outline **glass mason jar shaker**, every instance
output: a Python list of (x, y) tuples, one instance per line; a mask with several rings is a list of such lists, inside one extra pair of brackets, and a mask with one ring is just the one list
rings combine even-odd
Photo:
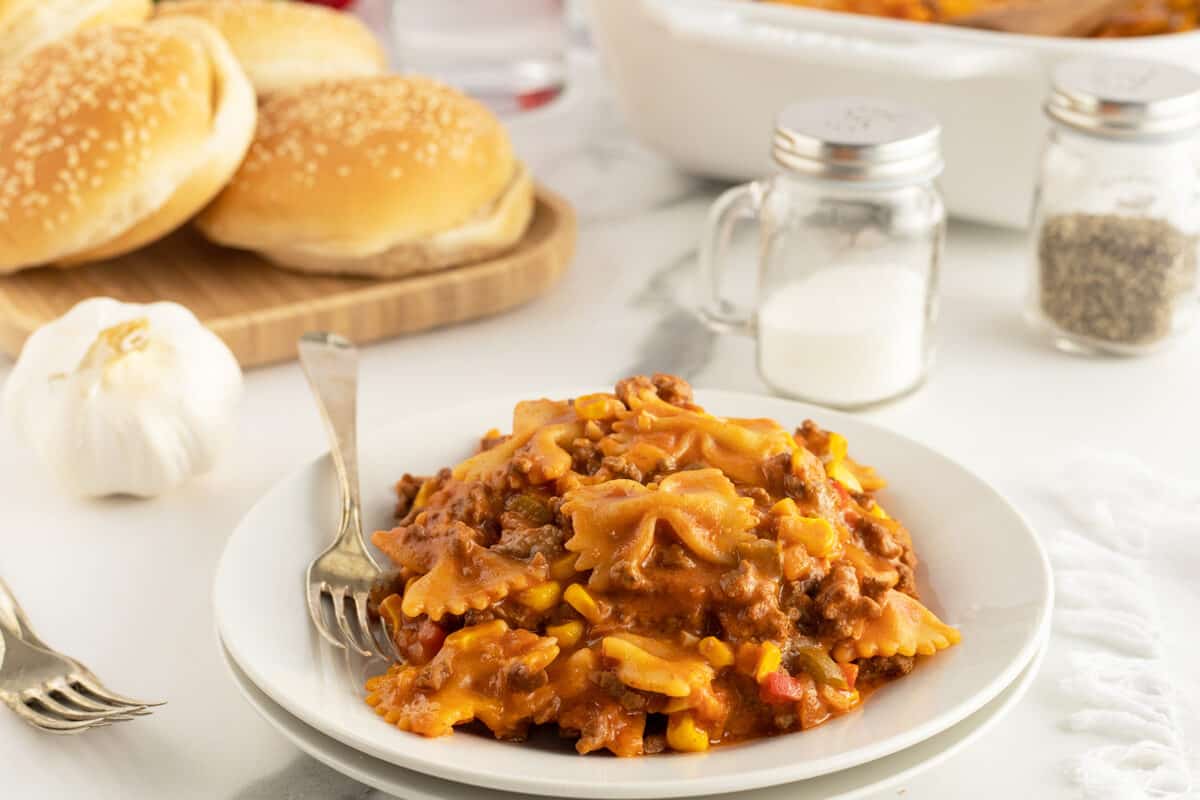
[[(931, 362), (938, 275), (945, 234), (945, 207), (934, 182), (943, 167), (939, 146), (940, 126), (932, 116), (883, 99), (841, 97), (787, 106), (777, 117), (771, 154), (780, 170), (775, 176), (730, 189), (714, 203), (700, 252), (702, 316), (715, 330), (748, 334), (757, 338), (758, 368), (763, 381), (780, 394), (841, 408), (862, 407), (902, 395), (921, 385)], [(722, 282), (734, 225), (748, 219), (758, 222), (759, 238), (756, 299), (750, 308), (738, 308), (722, 295)]]
[(1200, 179), (1194, 150), (1200, 126), (1200, 75), (1176, 66), (1141, 61), (1108, 59), (1066, 62), (1054, 71), (1052, 92), (1044, 110), (1053, 122), (1043, 154), (1032, 228), (1032, 271), (1026, 316), (1061, 349), (1080, 353), (1134, 355), (1159, 348), (1187, 328), (1196, 314), (1198, 235), (1200, 231)]

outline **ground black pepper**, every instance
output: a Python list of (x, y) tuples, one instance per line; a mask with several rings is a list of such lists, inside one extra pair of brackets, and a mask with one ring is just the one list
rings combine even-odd
[(1044, 315), (1062, 331), (1102, 342), (1124, 345), (1148, 345), (1163, 339), (1171, 333), (1175, 308), (1194, 285), (1197, 277), (1197, 237), (1183, 232), (1166, 220), (1146, 217), (1077, 213), (1049, 217), (1041, 228), (1038, 245), (1039, 275), (1039, 305)]

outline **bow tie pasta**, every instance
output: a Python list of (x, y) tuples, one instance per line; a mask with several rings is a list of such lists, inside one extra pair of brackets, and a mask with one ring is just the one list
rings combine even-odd
[(406, 476), (398, 483), (397, 527), (374, 534), (373, 541), (398, 567), (394, 586), (379, 605), (404, 660), (368, 682), (368, 701), (388, 723), (429, 737), (476, 720), (501, 739), (522, 740), (531, 725), (555, 724), (584, 753), (605, 749), (621, 756), (707, 749), (713, 745), (813, 727), (857, 708), (871, 691), (909, 672), (916, 662), (958, 642), (960, 634), (920, 603), (914, 576), (917, 561), (909, 533), (874, 497), (885, 484), (877, 472), (849, 457), (847, 440), (808, 421), (792, 434), (771, 420), (724, 419), (693, 404), (689, 385), (676, 377), (659, 375), (621, 380), (614, 393), (518, 403), (509, 435), (489, 431), (476, 455), (427, 479)]

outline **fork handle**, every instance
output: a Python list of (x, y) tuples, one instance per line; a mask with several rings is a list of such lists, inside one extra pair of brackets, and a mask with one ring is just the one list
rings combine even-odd
[(366, 552), (362, 539), (356, 427), (358, 366), (358, 353), (353, 344), (343, 337), (329, 332), (311, 332), (303, 335), (298, 344), (299, 358), (314, 395), (329, 436), (331, 452), (339, 484), (341, 507), (340, 536), (352, 531)]
[(44, 643), (40, 640), (34, 632), (22, 608), (14, 594), (4, 579), (0, 576), (0, 628), (6, 629), (18, 638), (22, 638), (37, 646), (45, 647)]

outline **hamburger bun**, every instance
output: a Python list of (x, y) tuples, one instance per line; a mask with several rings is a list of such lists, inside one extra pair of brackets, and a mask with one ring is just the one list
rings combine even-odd
[(155, 18), (186, 16), (201, 18), (217, 27), (226, 38), (259, 95), (323, 80), (378, 75), (388, 67), (385, 53), (371, 33), (356, 17), (321, 6), (283, 0), (171, 0), (157, 4)]
[(260, 106), (260, 120), (251, 149), (234, 179), (196, 221), (201, 231), (216, 243), (256, 251), (279, 265), (303, 271), (391, 277), (449, 266), (489, 256), (515, 245), (527, 228), (533, 209), (532, 181), (523, 166), (515, 160), (506, 130), (483, 105), (442, 84), (425, 78), (385, 76), (323, 83), (272, 95)]
[(145, 20), (151, 12), (152, 0), (0, 0), (0, 66), (13, 62), (41, 45), (64, 37), (78, 30), (105, 24), (136, 24)]
[(105, 27), (86, 30), (35, 51), (17, 65), (0, 71), (0, 274), (45, 263), (73, 264), (118, 255), (167, 234), (205, 206), (235, 172), (253, 136), (256, 114), (254, 93), (225, 41), (214, 28), (198, 20), (180, 18), (134, 27)]

